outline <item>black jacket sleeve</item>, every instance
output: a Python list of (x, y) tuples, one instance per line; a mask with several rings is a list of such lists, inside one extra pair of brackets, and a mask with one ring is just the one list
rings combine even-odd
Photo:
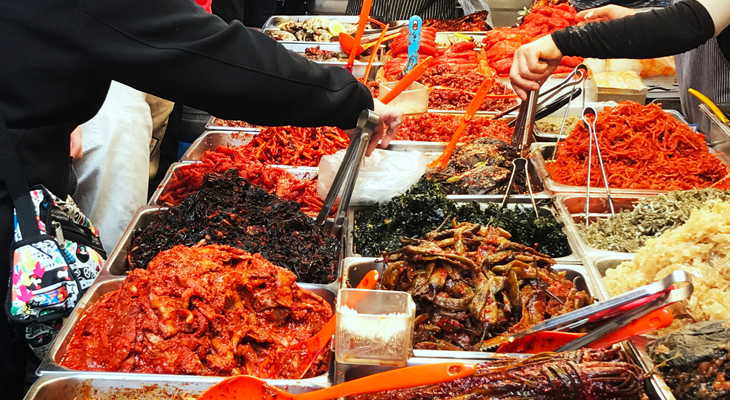
[(553, 33), (552, 37), (557, 46), (564, 55), (600, 58), (624, 58), (645, 59), (679, 54), (696, 48), (714, 36), (714, 23), (708, 11), (697, 0), (688, 0), (663, 9), (639, 13), (633, 16), (605, 22), (587, 24), (581, 27), (575, 26)]
[(191, 0), (79, 0), (79, 11), (81, 15), (80, 39), (85, 45), (91, 61), (102, 71), (108, 71), (110, 78), (149, 93), (207, 111), (221, 118), (240, 119), (259, 125), (337, 126), (345, 129), (354, 127), (361, 110), (374, 107), (369, 90), (343, 68), (318, 65), (288, 51), (274, 40), (259, 32), (246, 28), (238, 21), (227, 24), (216, 16), (208, 14)]

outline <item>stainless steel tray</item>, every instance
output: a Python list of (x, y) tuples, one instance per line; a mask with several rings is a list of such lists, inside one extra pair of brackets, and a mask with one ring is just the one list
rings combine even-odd
[[(344, 227), (343, 232), (345, 243), (345, 257), (361, 257), (361, 255), (355, 252), (353, 235), (355, 222), (355, 212), (369, 208), (367, 207), (355, 207), (351, 206), (348, 211), (346, 223)], [(456, 202), (469, 202), (474, 201), (484, 203), (502, 202), (502, 195), (492, 196), (449, 195), (448, 198)], [(570, 235), (568, 235), (568, 240), (573, 254), (562, 257), (554, 258), (559, 264), (581, 264), (581, 259), (575, 249), (576, 244), (571, 241)], [(531, 207), (529, 196), (521, 195), (511, 197), (508, 207), (513, 207), (520, 205), (530, 209)], [(565, 223), (560, 215), (553, 209), (544, 207), (539, 211), (545, 215), (549, 213), (555, 216), (558, 221)], [(551, 197), (546, 195), (544, 196), (536, 196), (536, 199), (547, 199)], [(568, 234), (566, 228), (563, 229)]]
[[(161, 212), (165, 211), (169, 208), (163, 207), (147, 206), (139, 209), (132, 220), (103, 266), (99, 276), (103, 279), (108, 279), (121, 277), (125, 277), (129, 271), (128, 252), (131, 246), (136, 231), (143, 229), (156, 219), (157, 215)], [(339, 274), (334, 281), (328, 284), (306, 284), (324, 288), (335, 292), (339, 286)], [(344, 258), (344, 245), (339, 255), (339, 259)], [(298, 282), (301, 286), (306, 283)], [(338, 265), (335, 272), (339, 269), (339, 262)], [(344, 243), (342, 238), (338, 239)]]
[(259, 128), (232, 127), (219, 125), (216, 124), (215, 121), (218, 117), (211, 116), (205, 126), (206, 131), (228, 131), (245, 132), (251, 134), (255, 134), (259, 133), (261, 129)]
[[(562, 193), (585, 193), (587, 187), (583, 186), (573, 186), (561, 184), (553, 180), (546, 168), (546, 160), (550, 159), (555, 148), (555, 143), (533, 143), (531, 148), (533, 156), (531, 157), (531, 161), (535, 166), (538, 174), (545, 184), (546, 189), (555, 194)], [(612, 194), (656, 195), (655, 194), (667, 193), (671, 190), (628, 189), (623, 189), (611, 187), (610, 189)], [(594, 194), (605, 193), (604, 187), (592, 187), (590, 192)], [(721, 154), (719, 157), (726, 165), (730, 159), (727, 154)], [(595, 172), (600, 174), (600, 170)]]
[[(181, 158), (181, 162), (190, 161), (197, 161), (201, 160), (205, 152), (209, 150), (213, 150), (219, 146), (242, 146), (251, 142), (258, 131), (250, 131), (227, 129), (228, 130), (206, 131), (193, 142)], [(214, 117), (211, 117), (209, 123), (213, 123)]]
[[(623, 254), (621, 255), (594, 257), (587, 257), (587, 268), (596, 278), (596, 297), (600, 300), (605, 300), (611, 297), (602, 281), (607, 270), (615, 267), (623, 262), (633, 260), (634, 254)], [(654, 370), (655, 365), (645, 350), (646, 346), (651, 339), (649, 336), (637, 336), (624, 343), (625, 348), (632, 353), (638, 363), (647, 373)], [(674, 400), (675, 398), (659, 373), (654, 373), (649, 377), (654, 396), (653, 398), (664, 400)]]
[[(173, 178), (179, 169), (187, 165), (196, 163), (198, 161), (177, 163), (171, 165), (162, 181), (160, 183), (147, 204), (150, 206), (170, 206), (161, 201), (160, 198), (163, 194), (167, 192), (168, 188), (172, 183)], [(310, 180), (316, 178), (318, 174), (318, 168), (314, 167), (302, 167), (280, 166), (273, 165), (271, 166), (283, 169), (300, 179), (308, 179)]]
[[(508, 358), (524, 358), (528, 355), (515, 354), (477, 353), (480, 357), (467, 357), (456, 355), (450, 355), (446, 357), (412, 358), (408, 361), (407, 367), (414, 366), (443, 363), (455, 358), (460, 361), (477, 363), (492, 360)], [(351, 365), (336, 363), (335, 384), (338, 384), (382, 372), (394, 369), (394, 367), (389, 367), (369, 365)], [(667, 388), (665, 392), (661, 390), (658, 382), (661, 378), (657, 379), (656, 374), (646, 380), (645, 389), (650, 399), (671, 400), (675, 400)], [(623, 348), (632, 359), (632, 361), (643, 368), (642, 360), (637, 353), (634, 346), (624, 342)], [(670, 397), (667, 397), (667, 392)]]
[[(166, 376), (143, 374), (127, 374), (123, 377), (111, 376), (107, 374), (91, 373), (75, 373), (71, 375), (49, 375), (39, 378), (30, 389), (23, 400), (119, 400), (124, 399), (147, 400), (158, 400), (162, 399), (181, 400), (179, 396), (198, 395), (224, 378), (188, 376)], [(268, 380), (269, 383), (282, 389), (295, 394), (321, 389), (322, 385), (302, 381), (290, 380)]]
[[(95, 304), (105, 294), (119, 289), (124, 281), (123, 277), (111, 277), (107, 276), (97, 280), (87, 291), (63, 325), (61, 330), (52, 345), (51, 349), (38, 368), (38, 375), (55, 375), (82, 374), (87, 373), (109, 378), (123, 379), (138, 376), (142, 379), (146, 379), (153, 382), (167, 380), (189, 379), (190, 380), (203, 378), (198, 377), (163, 374), (145, 374), (110, 372), (98, 372), (78, 371), (62, 366), (61, 362), (66, 354), (67, 347), (73, 337), (75, 329), (87, 308)], [(323, 285), (299, 283), (299, 287), (311, 291), (320, 296), (330, 304), (334, 310), (335, 305), (336, 291)], [(315, 377), (296, 381), (315, 386), (330, 386), (329, 373)], [(279, 382), (285, 385), (292, 382), (288, 380), (271, 380), (271, 382)], [(329, 370), (333, 370), (331, 364)], [(223, 379), (219, 376), (218, 380)]]
[[(317, 47), (323, 50), (337, 52), (344, 52), (338, 42), (310, 44), (312, 42), (282, 42), (285, 48), (299, 54), (305, 53), (306, 49), (312, 47)], [(382, 59), (383, 57), (385, 46), (381, 44), (381, 55), (373, 62), (368, 78), (369, 82), (375, 80), (377, 75), (378, 70), (382, 67), (384, 63)], [(367, 62), (359, 61), (355, 61), (353, 65), (352, 75), (359, 79), (363, 78), (367, 67)], [(345, 68), (348, 63), (345, 61), (312, 61), (318, 64), (329, 66), (335, 66)]]
[[(342, 23), (355, 24), (359, 23), (359, 15), (285, 15), (273, 15), (266, 21), (262, 27), (262, 30), (274, 28), (281, 23), (287, 21), (304, 22), (315, 17), (321, 17), (338, 21)], [(372, 32), (376, 30), (370, 29), (366, 26), (365, 32)], [(408, 21), (403, 22), (405, 23), (399, 25), (407, 26)], [(388, 29), (395, 29), (392, 27)]]
[[(592, 257), (633, 255), (633, 253), (627, 253), (603, 250), (592, 247), (585, 241), (582, 233), (579, 227), (585, 224), (585, 194), (564, 194), (555, 195), (555, 205), (566, 226), (568, 235), (573, 237), (580, 255)], [(591, 194), (589, 212), (589, 217), (592, 222), (599, 218), (607, 218), (611, 216), (607, 197), (604, 193)], [(637, 201), (650, 196), (644, 195), (634, 195), (619, 194), (611, 196), (616, 213), (623, 210), (633, 210)]]

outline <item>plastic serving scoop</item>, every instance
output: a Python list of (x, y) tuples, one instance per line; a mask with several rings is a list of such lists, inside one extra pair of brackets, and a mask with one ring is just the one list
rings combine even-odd
[(429, 56), (417, 65), (396, 84), (391, 91), (386, 94), (381, 100), (382, 103), (387, 104), (391, 101), (401, 93), (420, 77), (430, 65), (433, 60), (433, 56)]
[(488, 76), (479, 87), (462, 118), (460, 123), (445, 150), (438, 158), (428, 165), (429, 168), (442, 168), (446, 167), (450, 158), (458, 143), (461, 136), (476, 113), (480, 108), (486, 96), (491, 89), (494, 81), (493, 76)]
[[(559, 348), (585, 335), (585, 333), (580, 333), (553, 331), (545, 331), (519, 338), (501, 345), (497, 350), (498, 353), (520, 353), (535, 354), (543, 352), (554, 352)], [(608, 348), (614, 344), (642, 334), (669, 326), (673, 320), (673, 316), (672, 312), (665, 308), (654, 311), (639, 319), (607, 335), (600, 339), (589, 344), (588, 347), (596, 349), (601, 348)]]
[(470, 376), (475, 372), (476, 366), (470, 363), (454, 362), (417, 366), (398, 369), (373, 375), (323, 389), (301, 394), (291, 394), (273, 386), (258, 378), (247, 376), (240, 376), (227, 379), (211, 387), (200, 396), (197, 400), (286, 400), (290, 399), (305, 400), (325, 400), (367, 393), (436, 384)]
[[(289, 364), (298, 363), (297, 371), (294, 375), (301, 379), (307, 372), (313, 363), (321, 353), (334, 334), (336, 329), (336, 311), (325, 326), (315, 335), (305, 341), (297, 343), (288, 347), (286, 351), (287, 357), (282, 357), (282, 361)], [(379, 274), (377, 270), (372, 270), (366, 274), (357, 286), (358, 289), (373, 289), (379, 280)], [(351, 296), (346, 305), (354, 309), (366, 293), (357, 293), (359, 297)]]

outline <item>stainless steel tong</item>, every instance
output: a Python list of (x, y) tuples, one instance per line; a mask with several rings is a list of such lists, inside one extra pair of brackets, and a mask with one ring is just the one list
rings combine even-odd
[[(591, 173), (592, 155), (593, 143), (595, 142), (596, 151), (602, 175), (610, 208), (611, 215), (615, 216), (614, 204), (611, 196), (610, 189), (606, 174), (596, 130), (596, 122), (598, 118), (598, 114), (593, 107), (585, 107), (582, 115), (582, 119), (589, 133), (589, 147), (587, 167), (586, 199), (585, 202), (585, 223), (587, 227), (589, 225), (590, 209), (590, 195)], [(594, 115), (593, 122), (589, 121), (587, 115)]]
[(531, 184), (528, 161), (525, 157), (529, 150), (529, 146), (528, 141), (534, 125), (538, 99), (537, 92), (532, 91), (528, 93), (528, 99), (521, 103), (519, 113), (516, 119), (517, 122), (515, 126), (511, 145), (516, 148), (520, 156), (512, 161), (513, 166), (509, 182), (502, 200), (501, 207), (505, 207), (513, 190), (516, 176), (518, 169), (524, 169), (526, 182), (528, 189), (531, 203), (536, 216), (540, 216), (535, 202)]
[[(350, 202), (364, 154), (373, 132), (379, 121), (379, 117), (368, 109), (362, 111), (359, 117), (355, 131), (334, 180), (323, 206), (315, 222), (337, 234), (341, 232)], [(334, 220), (329, 220), (328, 218), (340, 193), (342, 188), (341, 200)]]

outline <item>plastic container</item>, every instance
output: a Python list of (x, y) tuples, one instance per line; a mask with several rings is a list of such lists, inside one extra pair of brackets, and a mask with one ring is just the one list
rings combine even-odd
[(619, 102), (629, 100), (637, 102), (641, 104), (645, 104), (648, 90), (638, 73), (629, 71), (630, 72), (610, 72), (598, 73), (594, 75), (597, 89), (597, 101), (601, 102), (608, 101), (614, 101)]
[(335, 338), (336, 362), (348, 364), (368, 364), (401, 367), (405, 366), (412, 352), (412, 336), (416, 307), (410, 295), (406, 292), (354, 289), (341, 289), (338, 294), (336, 303), (337, 323)]
[[(417, 82), (414, 82), (399, 95), (394, 98), (388, 105), (402, 110), (404, 114), (409, 115), (426, 113), (428, 109), (429, 92), (427, 87)], [(399, 82), (395, 81), (380, 84), (380, 98), (382, 98)]]

